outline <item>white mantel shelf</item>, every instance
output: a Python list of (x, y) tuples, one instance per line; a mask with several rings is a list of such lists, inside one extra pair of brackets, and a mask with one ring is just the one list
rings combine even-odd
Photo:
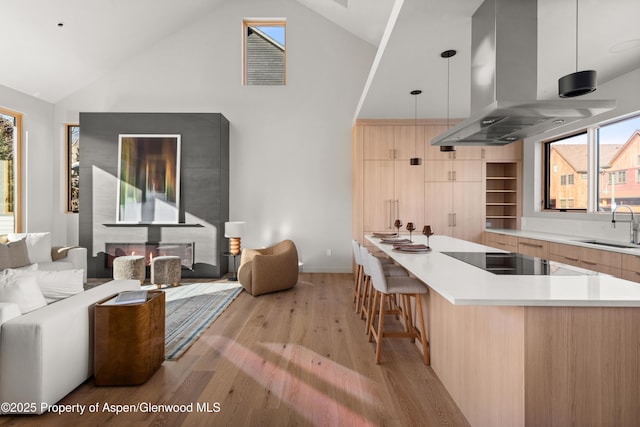
[[(496, 275), (443, 254), (440, 252), (467, 252), (500, 251), (494, 248), (446, 236), (435, 235), (430, 238), (431, 253), (402, 253), (393, 251), (392, 245), (381, 244), (379, 238), (367, 236), (369, 241), (451, 303), (455, 305), (565, 307), (640, 307), (640, 284), (599, 273), (570, 276), (532, 276)], [(421, 235), (413, 235), (414, 243), (426, 243), (426, 238)], [(569, 269), (584, 271), (576, 267), (565, 266)]]

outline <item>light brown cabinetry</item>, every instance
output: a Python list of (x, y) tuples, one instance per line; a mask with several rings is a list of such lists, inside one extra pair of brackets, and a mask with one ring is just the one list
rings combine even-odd
[(519, 237), (518, 240), (518, 248), (517, 252), (519, 253), (528, 255), (544, 259), (548, 259), (549, 255), (549, 242), (542, 240)]
[[(446, 122), (442, 120), (419, 120), (417, 126), (415, 120), (359, 120), (353, 130), (353, 188), (353, 237), (362, 242), (364, 234), (377, 231), (392, 231), (394, 219), (399, 219), (405, 224), (411, 220), (420, 231), (426, 223), (432, 226), (436, 234), (442, 234), (476, 242), (481, 242), (485, 218), (484, 211), (484, 149), (480, 147), (457, 147), (455, 152), (441, 152), (439, 147), (430, 145), (431, 140), (447, 129)], [(509, 158), (510, 154), (498, 154), (504, 147), (496, 147), (494, 155), (502, 159)], [(409, 159), (414, 157), (422, 158), (422, 165), (410, 166)]]
[(580, 247), (572, 245), (567, 245), (558, 243), (550, 242), (549, 245), (549, 259), (560, 262), (566, 264), (580, 267), (581, 255)]
[(549, 259), (552, 260), (586, 269), (620, 277), (621, 273), (621, 264), (622, 254), (611, 251), (588, 248), (572, 245), (551, 242), (549, 245)]
[(640, 255), (622, 254), (621, 265), (621, 273), (620, 277), (624, 279), (633, 281), (640, 282)]
[(516, 142), (502, 146), (494, 146), (482, 147), (482, 155), (485, 160), (490, 161), (496, 160), (499, 161), (511, 161), (522, 160), (523, 156), (523, 141), (521, 140)]
[(424, 216), (424, 206), (420, 195), (423, 191), (423, 165), (411, 166), (408, 161), (391, 161), (369, 160), (364, 162), (364, 205), (368, 208), (364, 209), (364, 231), (368, 232), (392, 230), (394, 221), (399, 218), (405, 224), (410, 221), (420, 224)]
[(503, 229), (519, 229), (520, 211), (520, 166), (519, 162), (486, 162), (485, 191), (485, 227), (488, 229), (492, 228)]
[[(395, 220), (399, 219), (405, 224), (411, 221), (418, 226), (422, 225), (424, 214), (423, 196), (424, 192), (424, 165), (410, 165), (409, 159), (415, 156), (422, 157), (424, 149), (424, 127), (383, 125), (379, 126), (363, 126), (354, 133), (354, 149), (363, 155), (357, 164), (354, 153), (354, 220), (356, 211), (362, 211), (362, 234), (371, 232), (396, 230), (393, 226)], [(362, 207), (357, 202), (358, 192), (362, 194)]]
[(403, 126), (384, 125), (380, 126), (363, 126), (363, 135), (365, 143), (364, 148), (364, 160), (392, 160), (409, 159), (415, 157), (424, 158), (424, 126)]
[(489, 232), (484, 232), (484, 243), (485, 245), (497, 248), (511, 252), (518, 252), (518, 237), (509, 235)]

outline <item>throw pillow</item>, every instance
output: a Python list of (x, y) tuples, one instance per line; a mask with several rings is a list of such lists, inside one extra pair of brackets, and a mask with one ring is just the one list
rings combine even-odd
[(27, 248), (31, 263), (46, 262), (52, 262), (51, 252), (52, 242), (51, 234), (48, 232), (44, 232), (40, 233), (9, 233), (8, 236), (9, 241), (15, 241), (26, 238)]
[(30, 264), (30, 260), (28, 256), (28, 250), (27, 245), (24, 239), (5, 244), (0, 242), (0, 269), (11, 268), (16, 268), (26, 266)]
[(17, 270), (13, 269), (8, 269), (4, 271), (6, 276), (23, 277), (31, 277), (35, 278), (40, 289), (47, 303), (50, 303), (80, 293), (84, 291), (83, 281), (84, 271), (80, 269), (70, 270), (48, 271)]
[(19, 276), (4, 275), (0, 280), (0, 302), (9, 302), (17, 304), (22, 314), (27, 313), (41, 307), (46, 306), (46, 302), (35, 277), (25, 275)]

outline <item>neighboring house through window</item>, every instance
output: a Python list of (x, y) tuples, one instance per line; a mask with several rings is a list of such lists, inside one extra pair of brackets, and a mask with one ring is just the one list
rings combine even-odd
[(243, 24), (244, 44), (244, 66), (243, 85), (265, 85), (270, 86), (286, 84), (286, 65), (285, 20), (244, 20)]
[[(590, 212), (609, 211), (617, 205), (624, 204), (631, 206), (635, 212), (640, 212), (640, 172), (638, 172), (638, 160), (640, 156), (640, 116), (636, 116), (592, 127), (576, 134), (558, 138), (544, 143), (545, 170), (544, 205), (545, 209), (578, 209)], [(596, 153), (597, 157), (594, 162), (589, 161), (589, 153)], [(574, 181), (574, 174), (580, 174), (582, 180)]]

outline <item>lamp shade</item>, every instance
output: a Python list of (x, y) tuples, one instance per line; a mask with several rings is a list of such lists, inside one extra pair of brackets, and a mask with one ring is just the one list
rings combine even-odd
[(225, 237), (229, 238), (236, 237), (241, 237), (244, 235), (244, 231), (245, 221), (232, 221), (230, 222), (225, 222)]

